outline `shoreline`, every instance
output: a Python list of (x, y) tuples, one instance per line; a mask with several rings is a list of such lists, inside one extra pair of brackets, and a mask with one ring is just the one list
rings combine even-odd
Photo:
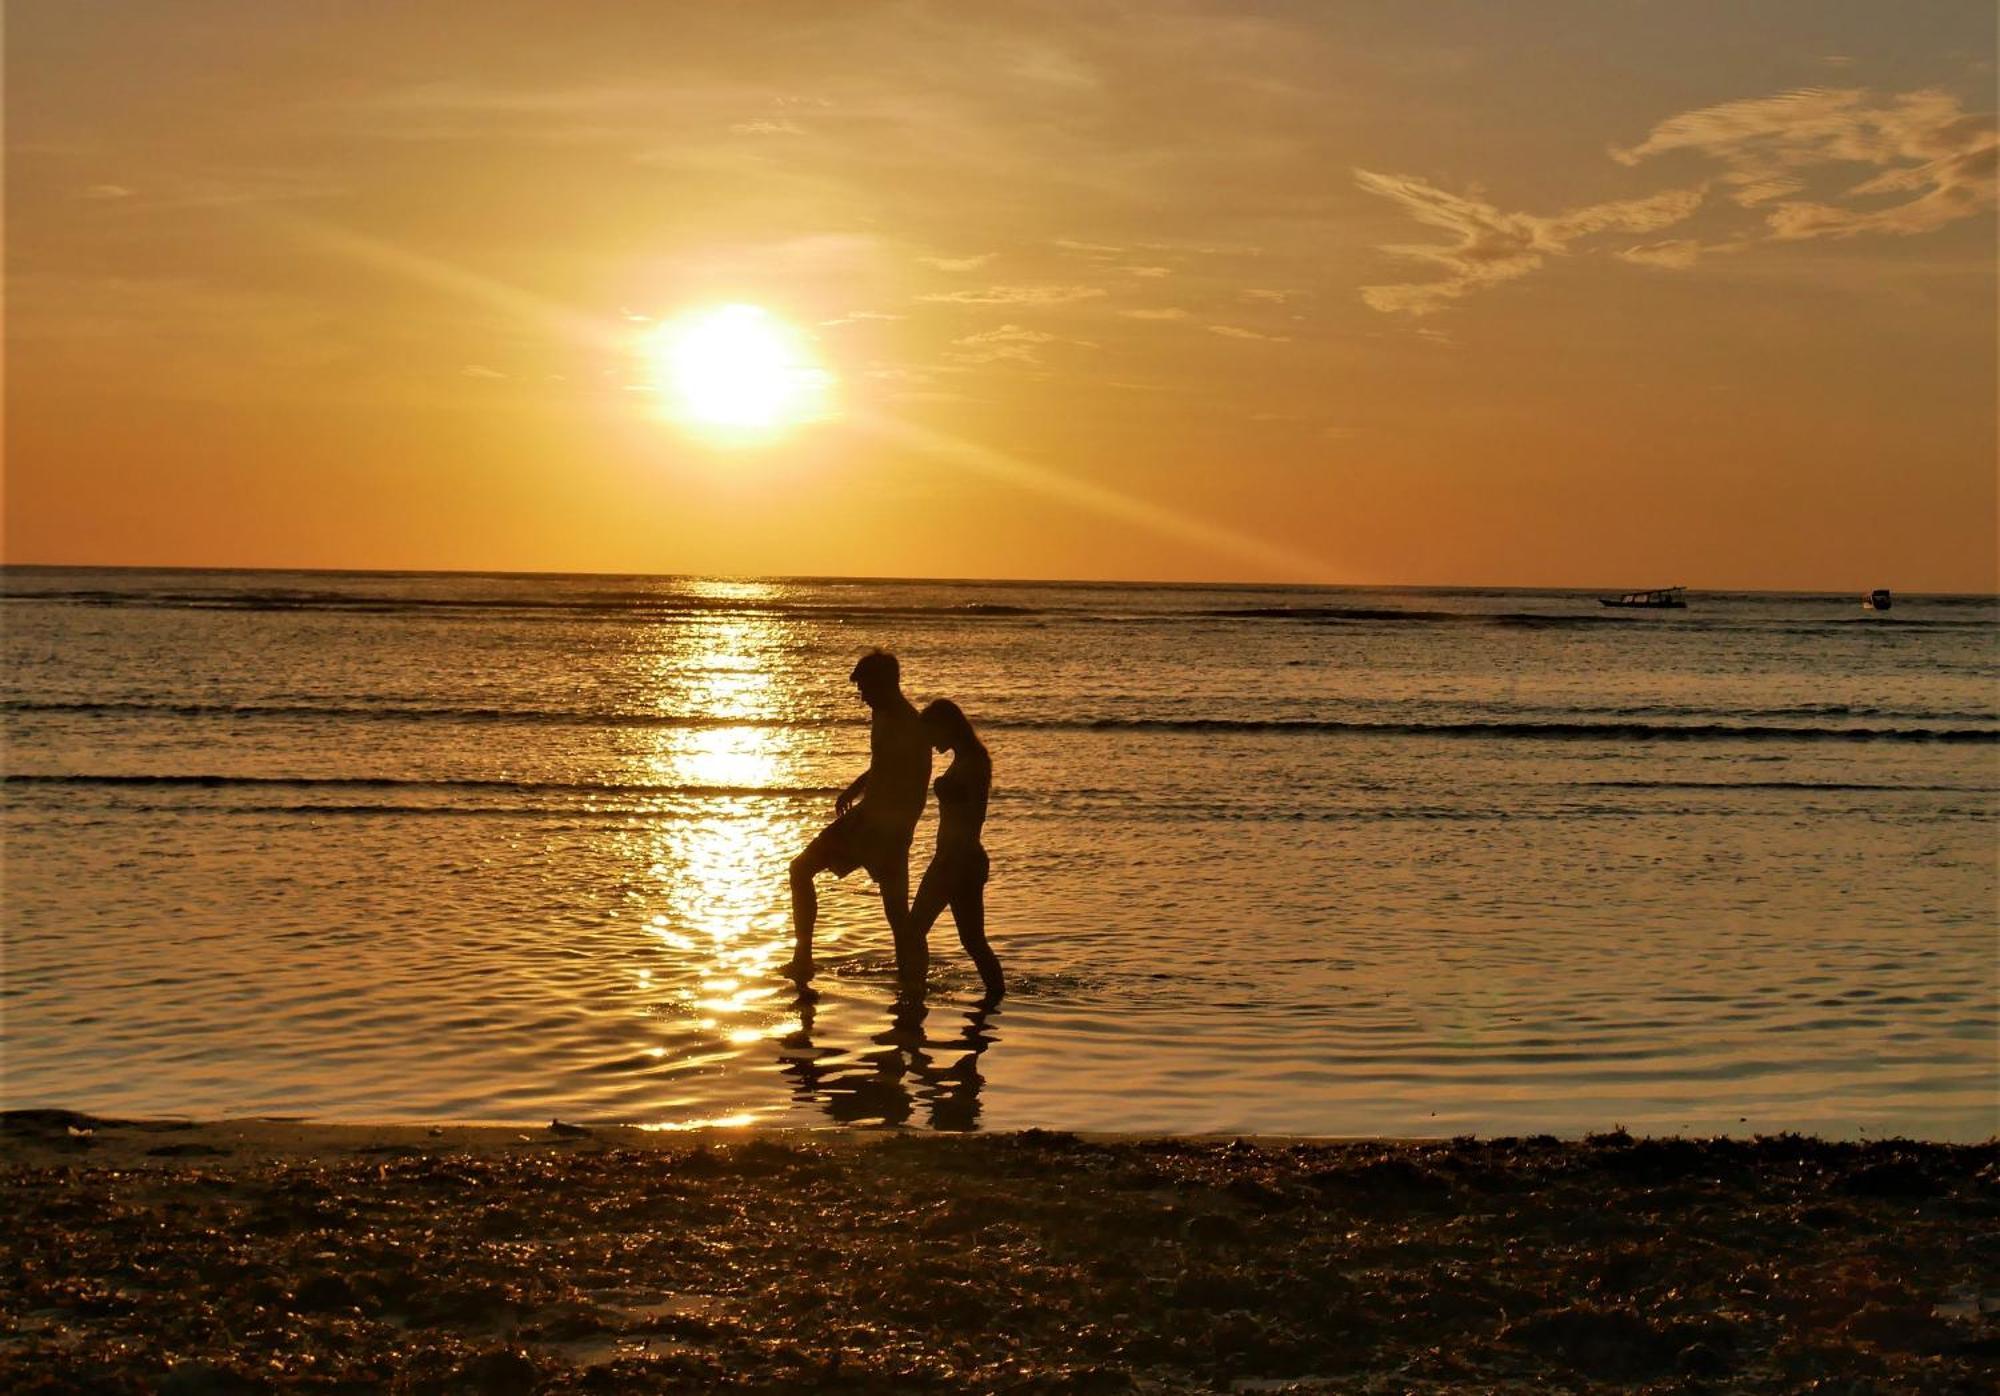
[(0, 1168), (67, 1164), (103, 1168), (147, 1167), (193, 1157), (227, 1159), (239, 1164), (325, 1159), (346, 1154), (437, 1153), (502, 1156), (536, 1146), (645, 1153), (689, 1146), (769, 1141), (789, 1146), (862, 1147), (874, 1139), (1060, 1138), (1113, 1149), (1169, 1143), (1202, 1146), (1230, 1145), (1270, 1150), (1375, 1147), (1397, 1150), (1458, 1146), (1574, 1148), (1625, 1137), (1635, 1144), (1740, 1148), (1793, 1140), (1827, 1149), (1897, 1147), (1919, 1150), (1994, 1150), (2000, 1158), (2000, 1132), (1980, 1139), (1900, 1135), (1834, 1136), (1790, 1130), (1767, 1133), (1634, 1133), (1621, 1126), (1584, 1133), (1347, 1135), (1205, 1131), (1094, 1130), (1046, 1128), (952, 1130), (902, 1123), (743, 1124), (703, 1120), (652, 1125), (591, 1122), (337, 1120), (304, 1115), (186, 1116), (105, 1116), (59, 1107), (0, 1108)]
[[(1455, 1138), (1447, 1135), (1307, 1135), (1211, 1131), (939, 1129), (903, 1124), (829, 1122), (809, 1125), (728, 1124), (705, 1121), (651, 1125), (553, 1120), (541, 1123), (494, 1121), (368, 1121), (285, 1115), (113, 1117), (56, 1107), (0, 1108), (0, 1167), (66, 1165), (131, 1169), (193, 1157), (229, 1158), (237, 1163), (263, 1163), (398, 1151), (504, 1155), (535, 1145), (657, 1153), (699, 1141), (709, 1144), (766, 1140), (791, 1145), (857, 1147), (888, 1137), (941, 1138), (1056, 1136), (1112, 1147), (1170, 1141), (1199, 1145), (1244, 1143), (1263, 1148), (1375, 1145), (1397, 1148), (1442, 1145)], [(1542, 1134), (1532, 1137), (1572, 1145), (1586, 1136)], [(1964, 1141), (1912, 1140), (1944, 1147), (1959, 1147)]]
[(1859, 1377), (1872, 1390), (1975, 1391), (2000, 1350), (2000, 1143), (1635, 1138), (1621, 1131), (1578, 1139), (1316, 1140), (815, 1128), (794, 1130), (325, 1124), (301, 1120), (121, 1121), (46, 1110), (0, 1112), (0, 1177), (13, 1221), (0, 1243), (0, 1386), (23, 1392), (862, 1390), (1153, 1391), (1543, 1389), (1782, 1390)]

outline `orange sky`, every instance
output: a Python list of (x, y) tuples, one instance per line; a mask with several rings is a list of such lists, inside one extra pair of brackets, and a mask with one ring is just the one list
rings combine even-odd
[[(1157, 4), (419, 4), (355, 6), (18, 0), (8, 7), (6, 559), (10, 562), (1506, 584), (1992, 590), (1996, 583), (1994, 8), (1987, 3)], [(639, 343), (656, 320), (733, 301), (798, 325), (833, 382), (837, 413), (750, 448), (705, 443), (669, 421)]]

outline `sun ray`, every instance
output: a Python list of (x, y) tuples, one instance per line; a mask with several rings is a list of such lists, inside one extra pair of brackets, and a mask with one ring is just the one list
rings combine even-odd
[(1206, 551), (1253, 564), (1276, 578), (1292, 581), (1317, 582), (1337, 580), (1324, 559), (1236, 529), (1198, 519), (1181, 511), (937, 430), (878, 413), (855, 417), (863, 429), (893, 444), (1018, 487), (1058, 499), (1113, 520), (1200, 547)]

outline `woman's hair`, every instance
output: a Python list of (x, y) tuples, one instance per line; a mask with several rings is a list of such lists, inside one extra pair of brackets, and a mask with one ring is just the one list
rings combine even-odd
[(950, 746), (955, 749), (969, 748), (984, 750), (983, 745), (969, 719), (957, 704), (946, 698), (931, 701), (921, 712), (921, 718), (925, 723), (941, 729), (947, 734)]

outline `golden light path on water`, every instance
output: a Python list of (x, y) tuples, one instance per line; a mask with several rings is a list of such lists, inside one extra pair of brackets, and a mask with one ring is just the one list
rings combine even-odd
[[(795, 1029), (789, 989), (775, 972), (792, 950), (781, 874), (797, 836), (767, 799), (751, 792), (794, 785), (798, 758), (787, 730), (771, 723), (783, 710), (784, 698), (761, 657), (779, 642), (777, 621), (731, 617), (673, 629), (669, 646), (653, 658), (657, 685), (678, 690), (674, 704), (725, 725), (653, 728), (637, 777), (646, 783), (685, 789), (700, 812), (656, 822), (637, 834), (631, 857), (643, 865), (650, 906), (643, 911), (644, 930), (676, 968), (663, 991), (673, 997), (670, 1008), (728, 1055)], [(755, 1124), (772, 1106), (653, 1126), (677, 1129)], [(707, 583), (707, 587), (736, 599), (770, 589), (759, 583)], [(636, 969), (642, 1002), (656, 999), (651, 969)], [(656, 1059), (668, 1057), (668, 1047), (646, 1048)]]
[[(978, 1058), (993, 1037), (981, 1008), (938, 1038), (925, 1032), (926, 1006), (893, 1008), (887, 1028), (862, 1042), (829, 1040), (820, 1014), (837, 1003), (842, 1016), (859, 1006), (832, 985), (803, 998), (777, 971), (793, 950), (786, 863), (811, 833), (817, 813), (763, 792), (795, 790), (811, 780), (801, 729), (783, 723), (796, 700), (770, 661), (805, 640), (800, 624), (768, 617), (727, 615), (663, 626), (641, 660), (647, 682), (702, 724), (645, 729), (631, 780), (676, 791), (674, 816), (618, 833), (641, 892), (636, 932), (643, 942), (632, 986), (643, 1053), (675, 1073), (700, 1075), (703, 1090), (692, 1096), (669, 1089), (631, 1113), (645, 1128), (663, 1130), (769, 1123), (806, 1101), (846, 1122), (905, 1122), (921, 1109), (938, 1128), (970, 1128), (980, 1112)], [(739, 603), (777, 595), (781, 588), (749, 580), (687, 583), (702, 599)], [(820, 920), (815, 949), (832, 959), (855, 928), (838, 911)], [(760, 1063), (789, 1079), (778, 1091), (758, 1084)], [(734, 1099), (714, 1100), (718, 1075), (736, 1083)], [(868, 925), (876, 912), (871, 889), (855, 889), (868, 909)], [(883, 1005), (869, 1004), (860, 1013), (872, 1017)], [(685, 1118), (697, 1098), (700, 1117)]]

